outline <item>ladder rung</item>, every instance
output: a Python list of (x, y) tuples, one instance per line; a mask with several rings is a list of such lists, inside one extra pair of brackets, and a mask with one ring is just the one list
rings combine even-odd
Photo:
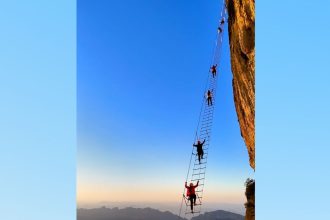
[[(207, 159), (208, 155), (207, 151), (204, 149), (204, 157), (200, 159), (202, 160)], [(198, 160), (198, 156), (196, 154), (195, 159), (196, 157), (195, 161)]]
[(206, 178), (202, 178), (200, 179), (195, 179), (191, 180), (191, 182), (194, 181), (204, 180)]
[(207, 119), (203, 120), (201, 124), (202, 126), (205, 125), (209, 125), (213, 123), (212, 119)]
[(192, 175), (191, 177), (191, 181), (193, 181), (204, 180), (205, 178), (205, 174), (204, 176)]
[(209, 122), (203, 122), (201, 125), (201, 131), (204, 130), (211, 130), (211, 129), (213, 122), (211, 121)]
[(204, 130), (211, 130), (212, 124), (212, 122), (204, 122), (206, 123), (202, 123), (201, 126), (201, 131)]
[[(200, 161), (202, 162), (206, 162), (205, 159), (207, 158), (203, 157), (205, 158), (201, 158)], [(195, 162), (198, 161), (199, 161), (198, 156), (195, 156)]]
[[(202, 158), (200, 161), (203, 162), (205, 161), (206, 163), (207, 157)], [(198, 157), (197, 159), (196, 157), (195, 161), (199, 161)]]
[[(206, 157), (201, 158), (201, 161), (207, 159), (207, 155)], [(197, 156), (196, 157), (195, 161), (199, 160)]]
[(205, 169), (207, 167), (203, 167), (194, 169), (192, 170), (198, 170)]
[[(208, 134), (200, 134), (199, 137), (199, 139), (210, 139), (210, 135)], [(207, 140), (205, 144), (202, 146), (206, 146), (204, 145), (209, 143), (206, 143), (210, 141)]]
[(209, 116), (211, 117), (204, 118), (202, 119), (202, 123), (200, 124), (204, 125), (211, 124), (213, 123), (213, 116)]
[[(201, 131), (204, 133), (200, 133), (199, 135), (199, 139), (207, 139), (210, 135), (210, 133), (206, 132), (204, 132), (206, 130)], [(205, 138), (200, 137), (202, 136)]]
[(212, 111), (208, 112), (204, 112), (203, 117), (203, 119), (206, 119), (208, 116), (208, 118), (212, 118), (214, 113), (215, 112)]
[[(204, 121), (212, 122), (213, 115), (211, 116), (211, 115), (204, 115), (202, 121), (204, 122)], [(213, 113), (212, 113), (213, 114)]]
[[(197, 203), (193, 206), (198, 206), (203, 205), (201, 203)], [(188, 207), (190, 207), (190, 204), (187, 204), (189, 205), (185, 205)]]
[(191, 176), (192, 180), (190, 181), (197, 180), (201, 180), (205, 179), (205, 173), (204, 176), (200, 176), (200, 177), (197, 175), (193, 175)]
[[(210, 143), (206, 143), (209, 141), (205, 141), (207, 142), (202, 146), (208, 146), (209, 144)], [(203, 139), (203, 138), (202, 137), (202, 139)], [(206, 138), (205, 137), (205, 139), (206, 139)]]
[(207, 119), (209, 120), (202, 120), (204, 121), (200, 124), (203, 126), (210, 125), (213, 123), (211, 119)]
[[(211, 132), (207, 132), (204, 130), (200, 132), (199, 135), (200, 139), (206, 139), (209, 135), (210, 137), (212, 133)], [(205, 135), (205, 138), (201, 138), (202, 135), (204, 137)]]
[(204, 118), (206, 116), (213, 115), (214, 113), (214, 111), (207, 111), (209, 112), (204, 112), (204, 116), (203, 114)]
[(209, 124), (213, 123), (213, 116), (206, 116), (208, 117), (203, 117), (202, 122), (202, 124)]
[[(207, 148), (203, 149), (204, 151), (204, 155), (207, 155), (208, 153), (209, 152), (205, 152), (205, 149)], [(192, 153), (192, 154), (197, 156), (199, 154), (195, 153)]]
[(205, 108), (203, 112), (203, 116), (214, 114), (214, 108), (207, 107), (209, 108)]
[[(212, 107), (210, 110), (210, 108), (206, 108), (205, 110), (204, 108), (204, 114), (207, 113), (213, 112), (213, 111)], [(207, 107), (209, 107), (208, 105)]]
[(204, 111), (203, 116), (207, 116), (211, 114), (214, 114), (214, 111), (212, 110), (206, 110), (208, 111)]
[[(206, 157), (205, 157), (200, 160), (202, 161), (207, 159), (207, 157)], [(195, 161), (199, 161), (198, 157), (196, 160), (195, 158)]]
[[(205, 158), (205, 156), (206, 156), (210, 153), (206, 152), (205, 151), (203, 148), (204, 152), (204, 157), (203, 158)], [(197, 155), (196, 153), (195, 155)], [(206, 149), (206, 148), (205, 147), (205, 149)]]
[(204, 173), (194, 174), (192, 174), (192, 176), (201, 175), (205, 175), (205, 171)]
[(212, 125), (213, 122), (211, 120), (209, 121), (203, 121), (201, 125), (202, 126), (206, 126), (204, 127)]
[[(207, 159), (207, 157), (202, 157), (204, 158), (200, 160), (203, 161)], [(195, 160), (195, 161), (199, 161), (197, 157)]]
[(199, 211), (195, 212), (188, 212), (184, 213), (187, 215), (188, 214), (199, 214), (201, 212)]
[[(208, 154), (208, 152), (204, 151), (208, 148), (203, 148), (204, 154), (204, 156)], [(198, 154), (196, 153), (192, 153), (197, 157), (198, 157)]]
[(197, 163), (193, 164), (196, 166), (197, 165), (202, 165), (207, 163), (205, 162), (201, 162), (203, 163), (198, 163), (196, 164)]
[[(207, 159), (207, 155), (205, 154), (204, 153), (204, 157), (200, 159), (201, 161)], [(198, 157), (197, 155), (195, 161), (199, 161)]]
[[(205, 122), (204, 124), (204, 121), (201, 125), (201, 130), (211, 130), (211, 129), (213, 122), (211, 121), (209, 122)], [(203, 129), (203, 128), (207, 128), (208, 129)]]
[(203, 118), (202, 123), (202, 125), (208, 125), (213, 123), (213, 116), (207, 118)]
[(211, 126), (212, 128), (212, 124), (208, 125), (201, 125), (204, 127), (201, 127), (201, 131), (202, 130), (205, 128), (210, 129)]

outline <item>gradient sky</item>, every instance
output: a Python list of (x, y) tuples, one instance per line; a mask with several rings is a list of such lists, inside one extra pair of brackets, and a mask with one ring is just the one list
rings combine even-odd
[[(111, 1), (101, 0), (97, 1), (78, 0), (78, 67), (77, 85), (78, 89), (78, 154), (77, 199), (78, 203), (95, 203), (103, 201), (129, 202), (180, 202), (182, 190), (186, 175), (203, 92), (215, 42), (217, 24), (220, 17), (221, 1), (198, 1), (154, 0), (135, 1), (131, 0)], [(211, 146), (209, 154), (204, 197), (204, 202), (244, 203), (244, 181), (249, 177), (253, 177), (253, 172), (249, 166), (247, 150), (241, 137), (233, 100), (228, 39), (228, 34), (226, 28), (219, 80)]]

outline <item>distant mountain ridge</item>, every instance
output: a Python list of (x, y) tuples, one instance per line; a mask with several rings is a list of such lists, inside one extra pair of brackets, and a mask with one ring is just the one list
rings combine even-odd
[(242, 215), (230, 212), (221, 210), (216, 210), (218, 211), (208, 212), (207, 212), (196, 217), (194, 217), (190, 220), (244, 220), (244, 216), (242, 216)]
[[(101, 207), (103, 208), (85, 209), (81, 209), (83, 208), (77, 210), (77, 220), (186, 220), (170, 212), (166, 211), (167, 212), (162, 212), (158, 210), (150, 208), (125, 208), (121, 209), (117, 208), (111, 208)], [(219, 211), (208, 212), (199, 216), (191, 218), (193, 220), (244, 220), (244, 216), (226, 211), (218, 210)]]
[(162, 212), (158, 210), (149, 208), (130, 208), (132, 207), (122, 209), (116, 208), (112, 208), (101, 207), (103, 208), (89, 209), (77, 209), (77, 220), (184, 220), (183, 218), (179, 218), (178, 216), (173, 214), (170, 212)]

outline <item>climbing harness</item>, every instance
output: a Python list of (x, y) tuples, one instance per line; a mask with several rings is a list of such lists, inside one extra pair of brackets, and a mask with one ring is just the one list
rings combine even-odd
[[(210, 144), (212, 128), (213, 116), (215, 106), (216, 102), (217, 81), (219, 74), (219, 71), (214, 75), (208, 72), (207, 82), (204, 91), (203, 98), (197, 126), (195, 133), (194, 142), (195, 144), (199, 139), (202, 143), (204, 139), (205, 141), (203, 147), (204, 155), (199, 163), (197, 149), (193, 146), (187, 174), (186, 178), (186, 182), (195, 184), (199, 181), (199, 184), (195, 191), (196, 195), (196, 203), (192, 212), (190, 208), (190, 202), (189, 198), (185, 196), (186, 189), (184, 187), (183, 194), (179, 213), (179, 217), (195, 216), (195, 214), (201, 213), (206, 171), (206, 167), (208, 156), (208, 151)], [(222, 46), (224, 29), (224, 22), (222, 22), (226, 20), (226, 9), (225, 2), (223, 2), (223, 7), (221, 13), (218, 29), (221, 28), (222, 31), (218, 31), (216, 36), (216, 44), (213, 53), (212, 62), (210, 66), (217, 65), (218, 69), (220, 65), (219, 66), (221, 51)], [(212, 97), (211, 105), (208, 104), (208, 101), (204, 94), (207, 94), (207, 91), (211, 91)], [(188, 179), (189, 175), (190, 177), (189, 182)]]

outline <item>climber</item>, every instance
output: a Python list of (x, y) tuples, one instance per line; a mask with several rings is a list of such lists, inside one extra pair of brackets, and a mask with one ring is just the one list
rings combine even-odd
[(218, 33), (222, 33), (222, 28), (220, 27), (218, 27)]
[(225, 22), (225, 19), (223, 17), (220, 23), (222, 26)]
[(209, 107), (211, 105), (212, 107), (212, 94), (210, 90), (208, 90), (207, 95), (207, 101)]
[(190, 204), (192, 214), (193, 212), (193, 205), (196, 205), (196, 197), (195, 188), (197, 188), (199, 184), (199, 182), (198, 180), (196, 185), (193, 185), (193, 183), (190, 183), (189, 187), (187, 184), (187, 182), (185, 182), (185, 188), (187, 188), (187, 194), (186, 194), (188, 198), (189, 201), (190, 199)]
[(201, 159), (203, 159), (204, 152), (203, 149), (203, 145), (205, 142), (205, 138), (204, 140), (201, 144), (200, 140), (197, 141), (197, 144), (193, 144), (193, 146), (197, 148), (197, 151), (199, 163), (201, 163)]
[(216, 65), (212, 65), (212, 68), (211, 66), (210, 70), (214, 79), (215, 75), (216, 77), (217, 69), (217, 63)]

